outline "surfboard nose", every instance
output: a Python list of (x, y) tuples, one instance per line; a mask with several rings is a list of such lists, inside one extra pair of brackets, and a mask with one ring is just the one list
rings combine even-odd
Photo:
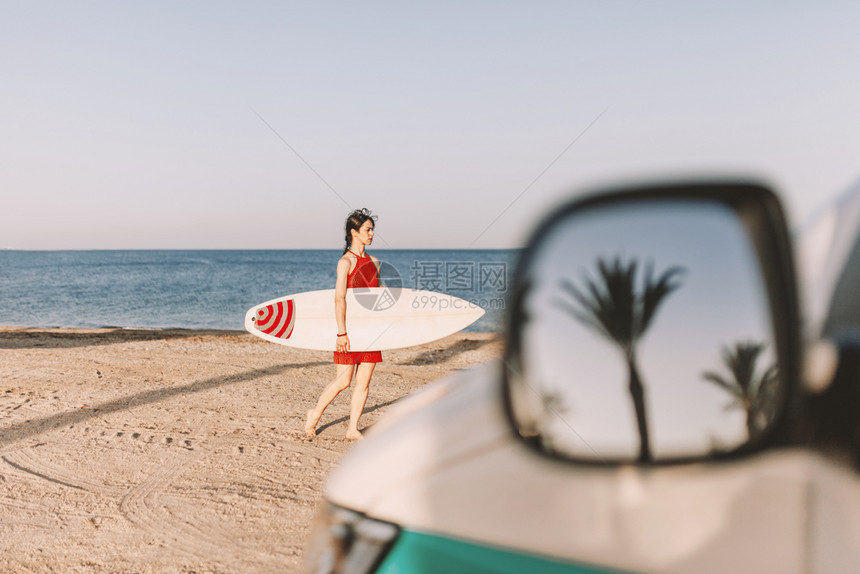
[(278, 301), (275, 303), (258, 307), (251, 319), (255, 328), (261, 332), (279, 339), (288, 339), (292, 333), (296, 318), (295, 305), (293, 299), (289, 299), (285, 301)]

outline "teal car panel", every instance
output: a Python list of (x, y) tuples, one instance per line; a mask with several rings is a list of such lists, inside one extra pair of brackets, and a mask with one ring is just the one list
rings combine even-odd
[(533, 574), (605, 574), (613, 571), (578, 564), (564, 563), (541, 557), (420, 532), (403, 531), (377, 571), (380, 574), (408, 574), (442, 572), (453, 574), (520, 574), (526, 572)]

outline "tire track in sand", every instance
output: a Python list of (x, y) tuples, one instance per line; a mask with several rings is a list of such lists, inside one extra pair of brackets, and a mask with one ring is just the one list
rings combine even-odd
[(127, 519), (145, 532), (173, 548), (198, 558), (219, 562), (236, 558), (236, 552), (241, 551), (231, 533), (214, 525), (206, 524), (203, 528), (192, 519), (175, 515), (160, 501), (170, 486), (180, 475), (205, 457), (211, 455), (218, 447), (220, 441), (207, 442), (204, 434), (193, 441), (197, 449), (185, 451), (182, 459), (158, 472), (126, 493), (120, 501), (120, 510)]
[[(199, 511), (206, 500), (196, 500), (176, 488), (171, 488), (181, 476), (206, 458), (215, 457), (215, 463), (222, 457), (243, 456), (237, 446), (241, 441), (226, 436), (222, 438), (202, 438), (195, 441), (196, 450), (184, 452), (182, 459), (165, 468), (129, 491), (120, 501), (120, 510), (128, 520), (147, 534), (161, 541), (172, 548), (210, 562), (250, 565), (257, 562), (273, 566), (282, 565), (290, 559), (291, 554), (282, 550), (264, 549), (253, 543), (249, 544), (239, 540), (243, 533), (227, 526), (221, 520), (213, 520), (213, 515), (204, 513), (202, 521)], [(338, 454), (302, 444), (289, 443), (272, 447), (277, 450), (291, 452), (326, 460), (334, 460)], [(178, 514), (169, 501), (181, 498), (188, 501), (187, 510)]]
[(81, 478), (72, 471), (44, 460), (33, 451), (33, 447), (26, 447), (12, 451), (8, 451), (0, 457), (5, 463), (20, 471), (60, 485), (108, 497), (117, 497), (126, 491), (122, 488), (98, 483)]

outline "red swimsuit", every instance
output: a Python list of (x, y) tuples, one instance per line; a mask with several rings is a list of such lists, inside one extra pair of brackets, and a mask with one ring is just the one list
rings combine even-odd
[[(349, 275), (347, 279), (347, 288), (364, 287), (378, 287), (378, 271), (370, 256), (361, 257), (354, 253), (350, 250), (349, 252), (356, 256), (357, 260), (355, 267)], [(336, 364), (353, 365), (363, 363), (378, 363), (382, 360), (380, 351), (350, 352), (342, 352), (334, 351), (334, 361)]]

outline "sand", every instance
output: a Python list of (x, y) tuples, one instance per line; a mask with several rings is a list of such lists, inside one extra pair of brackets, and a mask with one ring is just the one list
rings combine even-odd
[[(315, 440), (304, 438), (302, 419), (334, 372), (330, 353), (292, 349), (268, 343), (243, 332), (50, 329), (0, 328), (0, 572), (300, 572), (303, 547), (315, 507), (321, 499), (327, 474), (353, 443), (344, 438), (351, 391), (343, 392), (323, 415)], [(383, 353), (384, 360), (375, 371), (361, 428), (374, 424), (394, 402), (440, 376), (498, 357), (502, 344), (494, 334), (458, 334), (428, 345)]]

